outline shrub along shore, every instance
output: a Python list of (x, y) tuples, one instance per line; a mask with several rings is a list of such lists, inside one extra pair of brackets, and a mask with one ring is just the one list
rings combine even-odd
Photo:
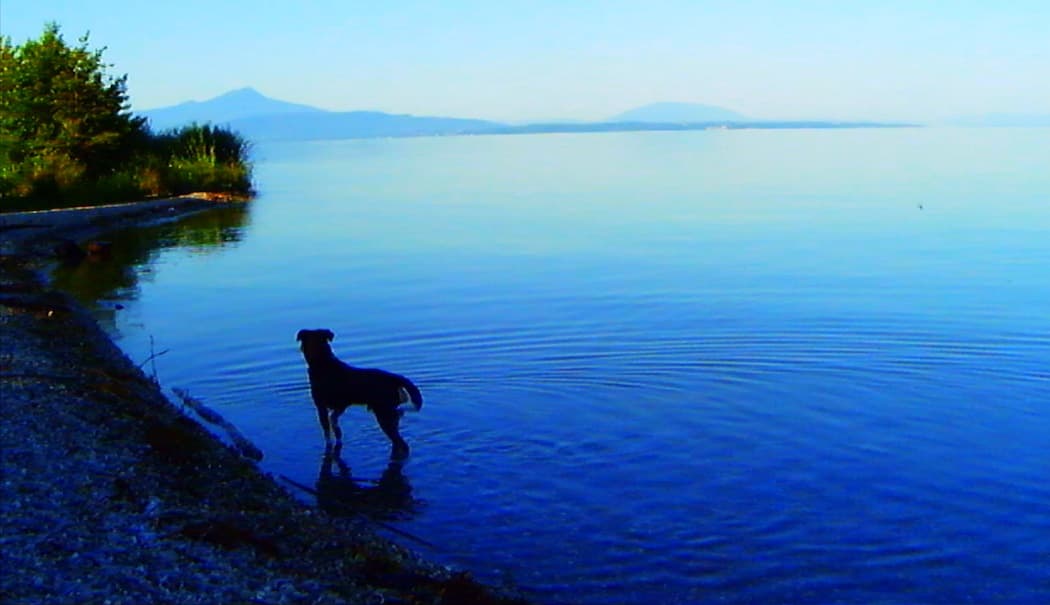
[(175, 199), (160, 213), (146, 203), (137, 214), (128, 208), (109, 216), (103, 208), (44, 215), (64, 217), (57, 223), (33, 222), (18, 214), (1, 217), (0, 232), (0, 396), (5, 411), (0, 416), (0, 569), (0, 600), (6, 603), (67, 603), (72, 602), (145, 603), (523, 603), (519, 599), (477, 583), (467, 574), (436, 565), (376, 534), (375, 526), (361, 518), (333, 517), (304, 504), (179, 409), (113, 343), (75, 300), (49, 288), (41, 273), (53, 259), (49, 251), (67, 238), (94, 238), (116, 226), (170, 219), (206, 208), (213, 202)]
[(47, 24), (40, 38), (17, 45), (0, 36), (0, 212), (79, 206), (175, 195), (203, 191), (248, 197), (252, 194), (250, 144), (237, 133), (222, 127), (194, 124), (156, 134), (144, 118), (131, 113), (126, 87), (127, 76), (111, 77), (107, 73), (101, 50), (90, 50), (86, 35), (75, 47), (66, 43), (57, 24)]

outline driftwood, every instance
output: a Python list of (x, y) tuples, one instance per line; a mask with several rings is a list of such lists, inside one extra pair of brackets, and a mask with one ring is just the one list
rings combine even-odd
[(141, 370), (146, 363), (151, 363), (151, 372), (152, 370), (151, 378), (155, 383), (159, 384), (159, 380), (157, 376), (156, 361), (157, 358), (170, 352), (170, 349), (166, 349), (158, 353), (154, 353), (154, 339), (152, 335), (150, 335), (150, 355), (137, 367)]
[(186, 390), (174, 388), (173, 391), (183, 403), (192, 409), (203, 420), (211, 424), (217, 425), (225, 431), (240, 454), (250, 459), (258, 461), (264, 457), (261, 450), (251, 442), (231, 423), (214, 410), (208, 407), (201, 401), (191, 396)]
[[(152, 353), (141, 363), (137, 367), (141, 370), (147, 363), (154, 362), (156, 358), (158, 358), (170, 352), (170, 349), (166, 349), (157, 353)], [(155, 377), (155, 371), (154, 374)]]

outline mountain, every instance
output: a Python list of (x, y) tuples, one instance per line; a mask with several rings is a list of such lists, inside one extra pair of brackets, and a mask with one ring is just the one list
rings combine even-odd
[(859, 122), (757, 122), (724, 108), (684, 103), (657, 103), (626, 112), (607, 121), (593, 122), (522, 124), (513, 125), (485, 120), (386, 113), (375, 111), (330, 111), (269, 98), (250, 88), (242, 88), (202, 102), (191, 101), (168, 107), (139, 112), (149, 119), (154, 129), (160, 130), (187, 125), (193, 122), (213, 124), (230, 127), (251, 141), (431, 136), (479, 134), (523, 134), (687, 130), (715, 128), (869, 128), (909, 125)]
[(475, 133), (503, 128), (503, 124), (482, 120), (404, 115), (370, 111), (332, 112), (306, 105), (291, 103), (267, 97), (252, 88), (241, 88), (205, 101), (191, 101), (172, 106), (138, 112), (149, 119), (154, 130), (163, 130), (187, 125), (193, 122), (228, 126), (253, 141), (274, 140), (299, 140), (447, 135)]
[(137, 112), (149, 119), (152, 127), (157, 131), (186, 125), (193, 122), (201, 123), (226, 124), (236, 120), (262, 116), (298, 114), (321, 114), (328, 113), (323, 110), (306, 105), (291, 103), (270, 98), (251, 88), (234, 90), (205, 101), (189, 101), (172, 106)]
[(960, 117), (949, 121), (949, 125), (971, 127), (1045, 127), (1050, 126), (1050, 114), (1024, 114), (990, 113), (986, 114)]
[(722, 107), (691, 103), (660, 102), (647, 105), (630, 110), (608, 119), (609, 122), (660, 123), (700, 123), (723, 122), (745, 122), (753, 120), (743, 115)]

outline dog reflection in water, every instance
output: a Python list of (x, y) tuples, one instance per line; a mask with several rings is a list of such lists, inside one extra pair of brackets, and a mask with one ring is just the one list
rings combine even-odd
[[(376, 520), (392, 520), (411, 518), (418, 502), (412, 497), (412, 489), (402, 471), (404, 463), (402, 459), (392, 459), (378, 481), (353, 477), (350, 468), (341, 457), (342, 445), (337, 443), (334, 447), (326, 447), (316, 485), (317, 499), (320, 508), (330, 514), (337, 516), (351, 516), (361, 513)], [(339, 470), (333, 473), (333, 467)]]

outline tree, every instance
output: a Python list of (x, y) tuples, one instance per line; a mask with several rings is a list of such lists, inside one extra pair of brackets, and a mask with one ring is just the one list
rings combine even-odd
[(30, 182), (32, 190), (48, 179), (59, 189), (72, 183), (93, 180), (114, 172), (134, 154), (135, 150), (148, 136), (144, 118), (132, 116), (126, 90), (126, 76), (112, 77), (106, 74), (107, 65), (101, 57), (105, 49), (89, 50), (87, 33), (80, 39), (77, 47), (71, 47), (66, 44), (56, 23), (48, 23), (39, 39), (28, 41), (18, 48), (7, 39), (0, 40), (0, 149), (7, 171), (15, 171), (23, 182)]
[(15, 140), (13, 134), (13, 125), (8, 123), (13, 116), (11, 105), (13, 96), (11, 92), (13, 85), (13, 71), (15, 63), (15, 55), (14, 48), (6, 37), (0, 36), (0, 198), (5, 197), (13, 187), (15, 179), (15, 169), (12, 156)]
[(8, 38), (0, 36), (0, 212), (103, 203), (190, 192), (220, 192), (244, 196), (251, 195), (251, 167), (248, 142), (232, 131), (207, 125), (193, 125), (160, 134), (151, 133), (144, 118), (132, 115), (126, 89), (127, 76), (109, 77), (102, 55), (105, 49), (90, 51), (86, 33), (73, 48), (64, 42), (58, 24), (49, 23), (39, 38), (15, 47)]

